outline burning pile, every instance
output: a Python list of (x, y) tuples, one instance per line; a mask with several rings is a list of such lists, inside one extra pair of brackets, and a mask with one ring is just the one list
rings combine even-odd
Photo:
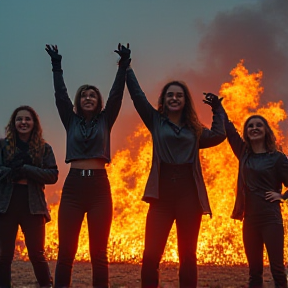
[[(150, 135), (145, 127), (141, 126), (129, 139), (129, 149), (118, 151), (114, 157), (111, 164), (107, 169), (113, 194), (114, 214), (109, 243), (109, 258), (111, 262), (130, 262), (137, 263), (141, 261), (144, 244), (145, 221), (148, 205), (141, 200), (151, 163), (152, 144)], [(213, 215), (212, 219), (208, 216), (203, 216), (198, 245), (198, 264), (234, 265), (246, 263), (242, 239), (242, 222), (233, 220), (230, 217), (234, 203), (238, 162), (229, 145), (226, 141), (213, 148), (202, 150), (200, 154), (204, 178), (206, 183)], [(243, 122), (252, 114), (260, 114), (267, 118), (279, 142), (283, 147), (285, 140), (278, 123), (286, 118), (282, 102), (274, 103), (268, 103), (266, 107), (259, 107), (259, 100), (263, 89), (260, 85), (262, 73), (249, 74), (241, 61), (231, 72), (232, 79), (231, 83), (226, 83), (222, 85), (219, 95), (224, 96), (223, 105), (238, 131), (242, 131)], [(46, 251), (49, 259), (57, 259), (57, 218), (58, 204), (51, 207), (52, 221), (46, 225), (47, 236), (46, 241)], [(89, 245), (87, 229), (87, 222), (85, 221), (82, 226), (76, 260), (89, 261)], [(178, 262), (176, 229), (173, 225), (162, 260)], [(24, 247), (23, 235), (19, 232), (16, 248), (21, 259), (27, 260), (27, 251)], [(288, 209), (285, 203), (282, 207), (284, 219), (288, 219)], [(285, 252), (285, 259), (288, 259), (288, 248)], [(285, 247), (288, 247), (288, 240), (286, 236), (285, 241)], [(285, 230), (287, 235), (288, 228), (286, 223)], [(264, 262), (268, 263), (266, 254)]]

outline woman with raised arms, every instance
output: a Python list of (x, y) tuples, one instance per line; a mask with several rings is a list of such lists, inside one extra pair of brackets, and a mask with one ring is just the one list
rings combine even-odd
[(152, 164), (143, 199), (150, 204), (146, 220), (145, 243), (141, 274), (142, 288), (157, 288), (159, 283), (159, 265), (173, 222), (176, 221), (180, 267), (179, 268), (179, 282), (180, 288), (197, 286), (197, 261), (196, 254), (198, 235), (201, 222), (202, 214), (212, 214), (202, 174), (198, 151), (203, 148), (208, 148), (219, 144), (225, 140), (224, 117), (221, 101), (217, 96), (207, 94), (204, 102), (212, 107), (213, 115), (212, 129), (205, 128), (199, 121), (190, 92), (186, 84), (180, 81), (171, 81), (164, 86), (158, 99), (158, 110), (152, 107), (141, 88), (131, 67), (127, 71), (127, 86), (136, 109), (152, 136), (153, 144), (153, 151)]
[(90, 254), (92, 265), (93, 288), (105, 288), (109, 287), (107, 247), (112, 217), (112, 201), (109, 181), (106, 173), (105, 164), (110, 162), (110, 135), (112, 127), (118, 115), (121, 106), (125, 84), (126, 69), (130, 62), (130, 50), (119, 43), (117, 52), (121, 57), (117, 74), (104, 109), (102, 97), (98, 88), (92, 85), (83, 85), (77, 90), (73, 105), (67, 93), (63, 78), (63, 71), (61, 67), (62, 56), (58, 54), (57, 46), (46, 45), (46, 51), (51, 56), (53, 71), (56, 105), (67, 135), (66, 152), (66, 163), (70, 163), (70, 170), (63, 187), (59, 210), (58, 222), (59, 232), (59, 249), (55, 277), (55, 288), (69, 287), (71, 283), (71, 276), (73, 263), (78, 245), (78, 239), (85, 212), (87, 214)]

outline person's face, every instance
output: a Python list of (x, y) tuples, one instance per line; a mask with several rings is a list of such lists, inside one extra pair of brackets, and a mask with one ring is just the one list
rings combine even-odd
[(98, 100), (98, 96), (96, 92), (92, 89), (88, 89), (90, 90), (86, 90), (81, 93), (80, 102), (80, 106), (84, 114), (88, 112), (93, 112), (97, 108)]
[(185, 97), (183, 89), (180, 86), (176, 85), (171, 85), (167, 90), (167, 91), (164, 98), (164, 105), (167, 109), (169, 114), (170, 111), (171, 113), (176, 112), (182, 112), (183, 109), (185, 105)]
[(29, 138), (34, 127), (34, 121), (32, 116), (30, 112), (26, 110), (21, 110), (16, 114), (15, 121), (15, 125), (16, 131), (17, 131), (20, 138), (24, 138), (29, 139)]
[(247, 124), (247, 136), (250, 140), (251, 141), (265, 141), (265, 137), (266, 131), (264, 122), (259, 118), (251, 118)]

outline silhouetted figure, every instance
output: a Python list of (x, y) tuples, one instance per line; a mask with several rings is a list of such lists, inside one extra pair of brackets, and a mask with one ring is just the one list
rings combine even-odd
[(44, 255), (45, 233), (45, 223), (51, 220), (48, 211), (44, 193), (45, 184), (55, 184), (58, 178), (58, 172), (54, 155), (51, 146), (46, 143), (42, 137), (42, 130), (38, 116), (34, 110), (28, 106), (19, 106), (12, 114), (9, 122), (6, 128), (6, 138), (1, 140), (0, 169), (0, 288), (6, 288), (11, 287), (11, 264), (14, 256), (15, 242), (19, 224), (24, 235), (29, 258), (33, 266), (35, 275), (40, 287), (52, 287), (52, 279), (47, 261)]
[(68, 96), (66, 87), (63, 78), (61, 63), (62, 56), (58, 54), (57, 46), (46, 45), (46, 50), (51, 57), (52, 62), (56, 103), (61, 120), (65, 128), (67, 137), (66, 149), (66, 163), (71, 163), (71, 168), (64, 184), (60, 203), (58, 220), (59, 238), (59, 250), (55, 276), (55, 287), (69, 287), (71, 282), (71, 275), (73, 263), (77, 249), (80, 230), (85, 213), (87, 214), (90, 254), (92, 264), (93, 282), (94, 287), (104, 288), (109, 286), (107, 247), (112, 217), (112, 201), (109, 181), (106, 173), (105, 164), (110, 162), (110, 132), (119, 112), (121, 106), (125, 84), (126, 69), (130, 63), (130, 50), (119, 44), (117, 52), (121, 57), (117, 74), (104, 110), (103, 101), (99, 89), (92, 85), (83, 85), (77, 90), (74, 102), (74, 107)]
[(285, 272), (283, 255), (284, 237), (284, 232), (280, 204), (280, 200), (288, 198), (288, 191), (281, 196), (282, 184), (288, 187), (288, 161), (286, 156), (276, 148), (275, 136), (266, 119), (260, 115), (252, 115), (245, 121), (243, 132), (243, 137), (242, 139), (231, 121), (226, 117), (225, 125), (228, 141), (235, 155), (239, 161), (239, 168), (237, 184), (237, 193), (235, 205), (232, 215), (233, 219), (243, 220), (243, 242), (249, 266), (249, 288), (263, 287), (263, 250), (265, 245), (268, 255), (272, 274), (276, 288), (287, 288), (287, 281)]
[(153, 153), (151, 170), (142, 199), (150, 204), (146, 220), (145, 245), (141, 275), (142, 288), (157, 288), (159, 283), (159, 264), (172, 226), (175, 220), (176, 222), (180, 268), (179, 266), (179, 278), (180, 288), (197, 286), (197, 263), (196, 254), (198, 235), (201, 222), (202, 214), (212, 214), (209, 204), (207, 193), (202, 175), (199, 157), (199, 149), (211, 147), (219, 144), (225, 140), (224, 117), (221, 107), (221, 100), (216, 97), (207, 97), (206, 102), (212, 107), (213, 115), (212, 129), (207, 129), (200, 123), (188, 88), (185, 83), (177, 81), (168, 82), (162, 89), (158, 102), (158, 110), (154, 109), (147, 99), (140, 87), (132, 68), (127, 69), (127, 86), (136, 109), (152, 136), (153, 144)]

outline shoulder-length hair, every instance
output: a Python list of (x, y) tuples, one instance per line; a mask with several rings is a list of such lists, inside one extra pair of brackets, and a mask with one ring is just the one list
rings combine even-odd
[(185, 101), (185, 105), (183, 109), (182, 114), (181, 122), (186, 125), (191, 129), (195, 131), (197, 137), (200, 137), (201, 133), (202, 133), (203, 125), (199, 120), (198, 116), (196, 112), (194, 103), (192, 99), (191, 94), (185, 82), (179, 81), (171, 81), (166, 84), (162, 89), (161, 93), (158, 99), (158, 110), (161, 114), (166, 115), (167, 113), (164, 103), (165, 96), (169, 87), (172, 85), (174, 85), (178, 86), (182, 88), (184, 92)]
[(264, 142), (265, 140), (265, 146), (268, 152), (273, 152), (276, 150), (277, 150), (276, 142), (276, 138), (270, 126), (269, 126), (268, 122), (263, 116), (259, 115), (252, 115), (245, 121), (243, 129), (243, 137), (247, 145), (248, 151), (252, 151), (251, 143), (247, 132), (248, 124), (251, 119), (253, 119), (257, 118), (263, 121), (265, 129), (265, 137)]
[(95, 116), (101, 112), (103, 108), (103, 100), (100, 92), (98, 88), (92, 85), (85, 84), (85, 85), (80, 86), (77, 91), (74, 100), (74, 106), (76, 114), (82, 117), (84, 116), (83, 113), (83, 111), (81, 107), (80, 102), (81, 97), (84, 92), (90, 89), (94, 90), (98, 98), (97, 100), (98, 100), (96, 108), (93, 114), (95, 114), (92, 116)]
[(15, 119), (18, 112), (24, 110), (28, 111), (31, 115), (34, 123), (34, 126), (31, 132), (29, 143), (29, 153), (32, 159), (32, 163), (37, 166), (41, 165), (43, 154), (44, 156), (45, 145), (45, 141), (42, 136), (42, 128), (40, 122), (39, 117), (35, 110), (29, 106), (25, 105), (19, 107), (14, 110), (6, 127), (5, 128), (6, 139), (8, 140), (7, 151), (7, 155), (8, 159), (6, 160), (10, 160), (13, 158), (16, 151), (16, 143), (17, 131), (15, 125)]

